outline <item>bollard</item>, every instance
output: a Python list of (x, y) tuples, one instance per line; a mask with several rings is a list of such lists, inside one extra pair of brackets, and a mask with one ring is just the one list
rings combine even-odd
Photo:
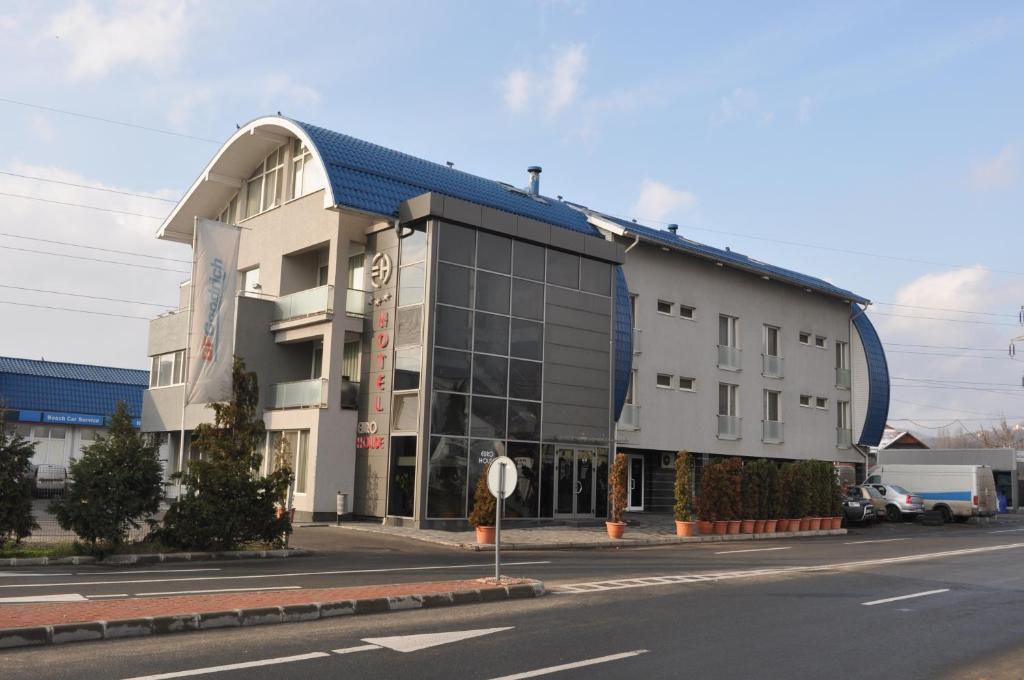
[(347, 498), (348, 494), (340, 491), (337, 492), (336, 507), (336, 525), (341, 525), (342, 517), (346, 514), (347, 504)]

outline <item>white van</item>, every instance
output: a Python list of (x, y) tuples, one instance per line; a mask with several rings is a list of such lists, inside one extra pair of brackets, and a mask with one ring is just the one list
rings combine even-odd
[(994, 516), (997, 512), (997, 497), (993, 474), (991, 466), (977, 465), (884, 464), (871, 468), (868, 473), (866, 484), (898, 485), (908, 489), (923, 499), (925, 510), (936, 510), (941, 512), (945, 521), (965, 522), (972, 516)]

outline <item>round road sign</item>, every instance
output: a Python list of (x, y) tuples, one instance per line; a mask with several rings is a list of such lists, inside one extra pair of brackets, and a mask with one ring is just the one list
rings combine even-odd
[[(492, 461), (488, 470), (488, 478), (487, 476), (488, 487), (493, 496), (499, 499), (506, 499), (511, 496), (516, 487), (518, 479), (518, 473), (516, 465), (514, 461), (506, 456), (501, 456), (496, 458)], [(504, 470), (504, 492), (499, 494), (500, 475), (502, 470)]]

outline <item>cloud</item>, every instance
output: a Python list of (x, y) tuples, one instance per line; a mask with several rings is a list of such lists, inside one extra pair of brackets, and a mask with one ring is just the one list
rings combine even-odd
[(39, 140), (45, 143), (52, 143), (56, 138), (56, 131), (47, 116), (40, 114), (32, 114), (29, 119), (29, 129), (37, 136)]
[(19, 21), (15, 18), (11, 16), (5, 15), (0, 15), (0, 30), (6, 31), (16, 29), (19, 25)]
[(817, 100), (815, 97), (803, 96), (798, 100), (797, 109), (797, 121), (801, 124), (807, 124), (811, 119), (812, 112), (817, 106)]
[(196, 85), (172, 98), (166, 114), (167, 120), (175, 130), (186, 130), (197, 110), (214, 100), (214, 91), (213, 87)]
[(174, 67), (184, 54), (192, 4), (173, 0), (147, 0), (140, 2), (121, 1), (108, 9), (100, 10), (89, 0), (80, 0), (68, 9), (53, 17), (42, 37), (51, 39), (55, 36), (70, 53), (67, 75), (74, 80), (98, 79), (119, 66), (145, 66), (157, 69)]
[(1019, 176), (1020, 147), (1016, 144), (1012, 143), (1005, 145), (993, 158), (974, 164), (970, 174), (970, 184), (976, 191), (987, 191), (1003, 188), (1016, 182)]
[(643, 180), (639, 197), (632, 209), (632, 213), (640, 221), (660, 222), (665, 217), (680, 209), (690, 209), (696, 205), (697, 199), (693, 193), (683, 190), (675, 189), (663, 183), (648, 178)]
[(260, 87), (262, 94), (264, 106), (276, 106), (284, 108), (289, 105), (299, 108), (307, 108), (317, 105), (321, 100), (321, 95), (317, 90), (310, 86), (296, 82), (288, 75), (284, 73), (273, 73), (264, 78)]
[(503, 98), (507, 107), (514, 112), (526, 111), (534, 100), (543, 101), (545, 110), (548, 115), (555, 115), (572, 104), (579, 96), (582, 78), (586, 70), (587, 61), (585, 44), (576, 44), (568, 47), (554, 55), (552, 60), (544, 69), (531, 71), (523, 69), (516, 69), (508, 73), (502, 82)]

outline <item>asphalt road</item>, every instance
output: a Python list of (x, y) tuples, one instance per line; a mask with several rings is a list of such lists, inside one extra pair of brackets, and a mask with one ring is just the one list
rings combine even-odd
[[(509, 553), (509, 562), (539, 562), (509, 567), (509, 573), (542, 578), (556, 593), (537, 600), (330, 620), (307, 623), (12, 651), (0, 654), (3, 678), (134, 678), (181, 672), (215, 678), (498, 678), (502, 677), (619, 678), (640, 674), (653, 678), (700, 677), (727, 678), (997, 677), (995, 669), (1018, 673), (1024, 621), (1017, 615), (1024, 603), (1024, 523), (986, 527), (886, 525), (831, 539), (733, 543), (611, 551)], [(0, 597), (31, 592), (136, 593), (148, 588), (165, 590), (272, 585), (348, 585), (433, 579), (439, 570), (453, 578), (487, 574), (490, 567), (486, 556), (362, 537), (339, 540), (340, 552), (296, 560), (199, 565), (221, 571), (142, 575), (139, 570), (76, 569), (71, 576), (0, 576)], [(152, 579), (217, 578), (206, 582), (168, 580), (157, 584), (129, 582)], [(409, 638), (404, 636), (461, 632), (468, 637)], [(408, 571), (350, 573), (359, 570), (384, 568)], [(697, 580), (713, 573), (720, 581)]]

